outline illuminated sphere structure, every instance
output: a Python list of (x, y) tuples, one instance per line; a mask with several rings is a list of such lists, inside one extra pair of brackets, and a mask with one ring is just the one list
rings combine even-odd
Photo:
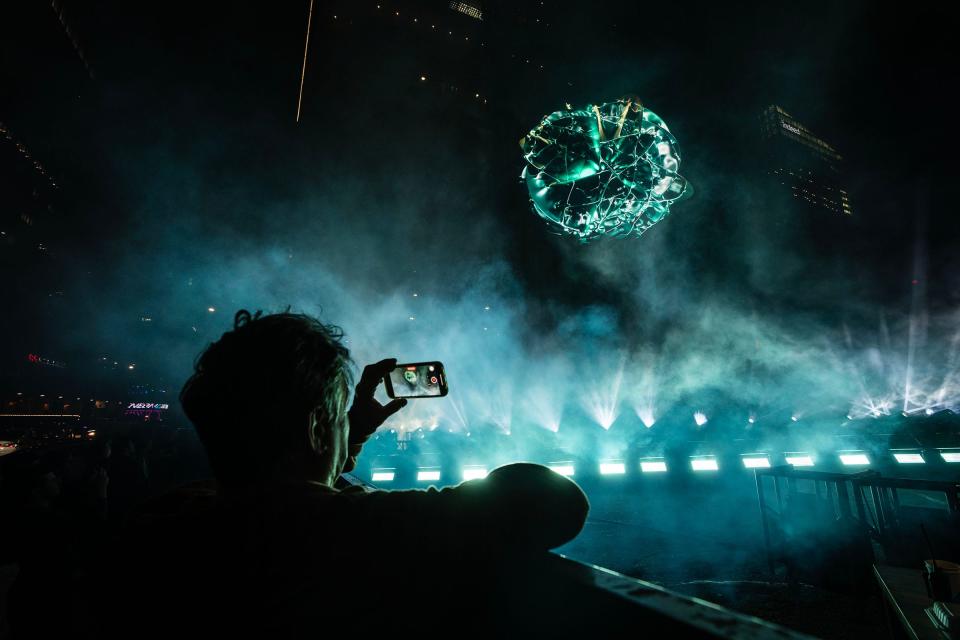
[(520, 141), (526, 164), (521, 176), (527, 186), (534, 211), (559, 233), (572, 235), (584, 243), (606, 236), (619, 237), (638, 236), (668, 215), (672, 204), (690, 192), (690, 186), (678, 173), (680, 159), (675, 139), (662, 119), (641, 104), (637, 98), (624, 98), (613, 102), (576, 109), (568, 108), (548, 115)]

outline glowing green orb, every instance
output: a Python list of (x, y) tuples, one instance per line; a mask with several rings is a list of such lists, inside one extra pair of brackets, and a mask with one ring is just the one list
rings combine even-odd
[(619, 237), (638, 236), (668, 215), (671, 205), (691, 192), (688, 182), (677, 173), (680, 160), (675, 139), (662, 119), (642, 105), (636, 98), (624, 98), (613, 102), (576, 109), (568, 108), (548, 115), (520, 141), (526, 163), (521, 177), (527, 185), (533, 208), (554, 230), (586, 242), (605, 236)]

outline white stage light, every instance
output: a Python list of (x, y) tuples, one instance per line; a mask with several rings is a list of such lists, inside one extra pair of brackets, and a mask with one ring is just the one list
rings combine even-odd
[(646, 473), (667, 472), (667, 467), (666, 462), (662, 460), (652, 460), (650, 461), (641, 461), (640, 465), (642, 472)]
[(395, 470), (376, 470), (372, 472), (372, 482), (392, 482), (395, 478)]
[(795, 467), (807, 467), (814, 466), (814, 462), (812, 456), (805, 454), (787, 454), (785, 457), (787, 463)]
[(691, 466), (694, 471), (718, 471), (718, 464), (716, 458), (695, 458), (691, 460)]
[(951, 463), (955, 463), (960, 462), (960, 451), (956, 450), (952, 451), (941, 451), (941, 456), (945, 462)]
[(571, 463), (556, 463), (548, 466), (553, 471), (558, 474), (566, 477), (570, 477), (574, 476), (574, 465)]
[(704, 413), (700, 412), (696, 412), (694, 415), (694, 419), (697, 425), (698, 426), (702, 426), (708, 422), (708, 418)]
[(743, 457), (742, 460), (745, 468), (751, 469), (752, 468), (769, 468), (771, 465), (768, 457), (764, 456), (751, 456), (747, 457)]
[(439, 481), (441, 473), (439, 470), (418, 470), (417, 476), (417, 480), (421, 482), (430, 481)]
[(484, 478), (489, 474), (485, 467), (467, 467), (463, 469), (462, 476), (464, 481)]
[(844, 454), (840, 454), (839, 457), (843, 465), (848, 466), (856, 466), (869, 465), (870, 463), (869, 459), (865, 453), (846, 453)]
[(609, 461), (607, 462), (601, 462), (599, 467), (601, 475), (618, 475), (625, 474), (625, 464), (622, 462)]
[(903, 464), (924, 464), (925, 461), (920, 453), (895, 452), (893, 455), (897, 462)]

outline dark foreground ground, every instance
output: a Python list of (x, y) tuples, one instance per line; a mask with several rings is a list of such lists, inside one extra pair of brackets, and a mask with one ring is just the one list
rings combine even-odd
[[(572, 558), (633, 576), (822, 638), (885, 638), (886, 630), (879, 598), (869, 587), (854, 595), (838, 593), (802, 583), (789, 586), (781, 573), (772, 574), (767, 566), (754, 477), (748, 472), (695, 474), (666, 474), (659, 476), (577, 478), (591, 500), (591, 513), (586, 527), (576, 540), (557, 551)], [(209, 476), (200, 449), (160, 443), (150, 448), (150, 492), (162, 493), (178, 484)], [(0, 563), (0, 640), (4, 637), (5, 615), (2, 597), (18, 571), (9, 557)], [(110, 488), (125, 486), (111, 465)], [(80, 453), (92, 455), (98, 451), (92, 443)], [(67, 473), (54, 464), (50, 467), (62, 475)]]

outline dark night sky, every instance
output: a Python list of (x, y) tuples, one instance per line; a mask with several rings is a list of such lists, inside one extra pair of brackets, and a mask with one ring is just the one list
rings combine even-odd
[[(90, 82), (53, 23), (19, 29), (6, 48), (5, 71), (12, 76), (2, 115), (61, 176), (69, 202), (55, 244), (67, 265), (66, 285), (73, 318), (98, 318), (97, 340), (124, 333), (121, 315), (164, 314), (143, 300), (153, 298), (178, 320), (165, 329), (171, 336), (197, 322), (178, 312), (187, 294), (163, 296), (191, 277), (243, 277), (243, 256), (274, 251), (330, 257), (329, 273), (360, 299), (379, 299), (395, 288), (415, 288), (426, 271), (434, 290), (454, 296), (480, 264), (503, 262), (509, 275), (496, 281), (498, 291), (521, 290), (532, 326), (555, 325), (571, 314), (598, 307), (615, 309), (621, 328), (649, 317), (668, 324), (683, 300), (705, 305), (717, 291), (752, 292), (824, 317), (835, 328), (839, 314), (889, 304), (891, 312), (904, 312), (910, 304), (917, 231), (930, 269), (922, 282), (932, 310), (953, 308), (960, 297), (951, 193), (955, 133), (949, 83), (954, 73), (953, 22), (938, 2), (892, 8), (872, 2), (728, 5), (713, 3), (529, 3), (528, 10), (550, 26), (499, 27), (494, 17), (511, 3), (486, 3), (487, 18), (470, 44), (444, 45), (388, 18), (364, 20), (369, 3), (316, 3), (302, 125), (293, 124), (307, 3), (66, 3), (66, 14), (96, 77)], [(638, 241), (582, 249), (546, 234), (516, 180), (522, 162), (515, 141), (542, 115), (563, 105), (608, 99), (634, 92), (669, 123), (680, 142), (686, 174), (697, 187), (697, 198)], [(756, 134), (759, 109), (779, 103), (844, 154), (857, 218), (846, 243), (849, 268), (839, 277), (812, 264), (787, 271), (754, 252), (767, 236), (739, 213), (750, 197), (751, 177), (742, 171), (746, 138)], [(416, 94), (419, 74), (473, 84), (491, 100), (478, 114)], [(438, 3), (383, 4), (408, 16), (426, 6), (465, 32), (477, 26)], [(240, 285), (216, 288), (225, 307), (259, 303)], [(314, 218), (278, 214), (307, 202), (338, 212)], [(647, 279), (652, 267), (681, 250), (683, 265), (656, 271), (655, 287)], [(508, 51), (546, 64), (540, 73), (508, 58)], [(333, 229), (348, 229), (357, 245), (332, 244)], [(62, 325), (39, 317), (40, 332), (61, 332)], [(65, 341), (87, 335), (83, 319)], [(199, 327), (204, 337), (224, 328), (222, 324)], [(631, 255), (653, 261), (624, 268)]]
[[(487, 81), (501, 98), (517, 100), (516, 120), (553, 109), (558, 100), (584, 101), (641, 85), (645, 99), (711, 145), (711, 154), (733, 154), (723, 146), (731, 137), (709, 130), (736, 122), (751, 128), (757, 105), (780, 103), (844, 153), (862, 214), (881, 237), (889, 233), (899, 240), (915, 203), (917, 183), (929, 184), (933, 222), (949, 208), (940, 186), (949, 179), (955, 136), (946, 86), (956, 60), (950, 42), (955, 24), (937, 2), (894, 8), (871, 3), (754, 4), (735, 9), (715, 3), (687, 3), (654, 9), (632, 3), (603, 2), (586, 4), (546, 3), (543, 12), (551, 27), (513, 34), (516, 48), (548, 61), (542, 99), (531, 105), (522, 77), (510, 77), (509, 69)], [(95, 3), (93, 7), (66, 4), (67, 15), (98, 79), (83, 87), (81, 105), (65, 108), (61, 100), (37, 101), (44, 90), (56, 97), (70, 88), (49, 86), (74, 73), (49, 68), (64, 61), (59, 50), (45, 62), (43, 50), (14, 58), (17, 75), (33, 77), (30, 88), (8, 101), (6, 118), (26, 121), (36, 145), (48, 146), (68, 179), (76, 175), (74, 190), (96, 185), (107, 203), (118, 194), (108, 170), (126, 144), (149, 144), (161, 138), (189, 144), (200, 136), (214, 139), (231, 128), (280, 138), (278, 148), (295, 135), (327, 142), (314, 123), (325, 101), (350, 99), (337, 85), (377, 85), (392, 59), (408, 57), (422, 62), (439, 53), (435, 44), (410, 38), (406, 50), (371, 51), (366, 65), (353, 65), (350, 60), (328, 62), (353, 78), (309, 77), (303, 127), (298, 132), (289, 127), (291, 104), (295, 97), (304, 24), (305, 3), (284, 3), (278, 7), (213, 3), (203, 5)], [(319, 54), (332, 23), (328, 15), (347, 5), (319, 3), (314, 28), (314, 54)], [(953, 234), (935, 233), (930, 235), (938, 244)], [(356, 62), (356, 50), (341, 53)], [(325, 61), (311, 59), (311, 70)]]

